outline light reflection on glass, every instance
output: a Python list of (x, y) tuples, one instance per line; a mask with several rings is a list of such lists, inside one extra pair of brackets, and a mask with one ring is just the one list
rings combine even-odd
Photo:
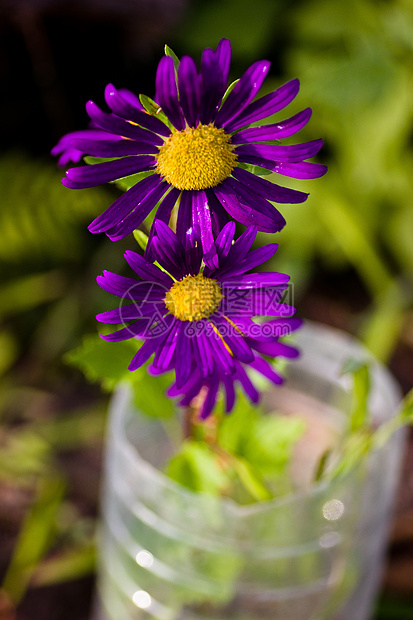
[(142, 590), (138, 590), (140, 591), (135, 592), (132, 598), (133, 601), (136, 606), (142, 609), (146, 609), (150, 607), (151, 603), (152, 602), (151, 597), (148, 592)]
[(142, 550), (137, 553), (136, 557), (136, 561), (141, 567), (146, 568), (150, 568), (152, 565), (154, 561), (152, 554), (148, 551), (146, 550)]
[(319, 543), (321, 547), (326, 548), (330, 548), (338, 544), (341, 540), (341, 536), (338, 532), (332, 531), (333, 532), (328, 532), (321, 536), (319, 540)]
[(327, 501), (324, 505), (322, 509), (323, 514), (324, 518), (330, 521), (338, 520), (343, 514), (345, 508), (343, 502), (337, 499), (332, 499), (334, 500)]

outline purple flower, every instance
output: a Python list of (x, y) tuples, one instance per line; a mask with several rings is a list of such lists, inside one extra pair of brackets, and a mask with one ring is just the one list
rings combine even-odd
[[(240, 385), (250, 400), (254, 403), (259, 403), (260, 393), (256, 388), (250, 378), (244, 364), (234, 359), (235, 369), (233, 375), (221, 375), (217, 369), (207, 377), (203, 377), (195, 365), (188, 380), (180, 389), (176, 381), (168, 390), (168, 396), (172, 398), (179, 398), (179, 406), (188, 407), (194, 399), (201, 397), (201, 402), (199, 408), (199, 419), (206, 419), (212, 412), (216, 404), (220, 388), (225, 392), (225, 413), (230, 413), (234, 406), (236, 398), (236, 383)], [(267, 360), (255, 351), (254, 360), (247, 365), (262, 375), (276, 385), (282, 384), (283, 380), (281, 376)], [(298, 350), (284, 343), (275, 341), (272, 346), (272, 357), (294, 357), (298, 356)], [(302, 323), (297, 319), (279, 320), (274, 331), (274, 336), (279, 331), (280, 336), (284, 336), (287, 325), (290, 332), (299, 327)]]
[[(144, 341), (129, 366), (130, 371), (137, 369), (155, 354), (149, 370), (152, 374), (159, 374), (172, 370), (176, 372), (176, 389), (191, 392), (206, 382), (211, 386), (212, 394), (221, 380), (228, 390), (235, 380), (240, 381), (248, 393), (249, 381), (242, 365), (249, 365), (278, 383), (281, 379), (261, 355), (294, 357), (298, 354), (295, 349), (279, 342), (280, 335), (286, 335), (299, 326), (301, 321), (292, 317), (296, 309), (281, 300), (288, 286), (289, 277), (281, 273), (247, 273), (271, 257), (277, 249), (277, 244), (269, 244), (258, 249), (250, 250), (256, 235), (256, 226), (250, 226), (234, 243), (235, 223), (231, 222), (226, 224), (214, 242), (219, 267), (204, 265), (199, 233), (191, 229), (186, 235), (186, 248), (179, 238), (161, 221), (157, 221), (152, 242), (154, 258), (160, 266), (154, 265), (145, 258), (131, 251), (125, 252), (125, 259), (140, 279), (125, 277), (107, 271), (96, 279), (104, 290), (123, 298), (119, 308), (97, 315), (99, 321), (112, 324), (124, 324), (123, 328), (109, 335), (101, 335), (107, 341), (120, 341), (134, 337)], [(257, 323), (252, 319), (256, 316), (278, 317), (264, 323)], [(133, 303), (124, 305), (125, 300)]]
[(256, 225), (261, 232), (278, 232), (286, 222), (272, 203), (298, 203), (306, 200), (308, 194), (277, 185), (251, 172), (253, 166), (295, 178), (317, 178), (326, 172), (326, 166), (306, 161), (320, 150), (323, 141), (317, 140), (300, 144), (282, 146), (277, 142), (296, 133), (308, 122), (312, 110), (308, 108), (283, 121), (258, 127), (249, 126), (285, 108), (298, 94), (299, 82), (295, 79), (254, 101), (271, 65), (267, 60), (255, 62), (226, 93), (231, 53), (229, 40), (222, 39), (215, 52), (209, 48), (203, 51), (200, 73), (191, 57), (184, 56), (176, 69), (173, 58), (165, 55), (157, 66), (155, 102), (144, 98), (145, 108), (131, 91), (116, 89), (111, 83), (106, 87), (105, 98), (111, 112), (104, 112), (90, 100), (86, 106), (93, 128), (64, 136), (53, 152), (62, 154), (60, 161), (77, 160), (81, 153), (108, 160), (92, 165), (68, 169), (63, 184), (74, 189), (85, 188), (135, 175), (137, 182), (108, 209), (90, 224), (89, 229), (92, 233), (104, 232), (113, 240), (121, 239), (140, 226), (155, 206), (159, 204), (155, 219), (168, 223), (174, 206), (179, 204), (177, 231), (179, 237), (192, 225), (199, 225), (204, 253), (214, 252), (214, 237), (228, 220), (228, 215), (244, 225)]

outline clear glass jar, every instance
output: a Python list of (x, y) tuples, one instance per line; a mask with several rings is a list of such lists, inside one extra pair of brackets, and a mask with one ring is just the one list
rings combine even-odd
[[(171, 451), (170, 441), (162, 425), (141, 415), (134, 409), (128, 389), (121, 386), (112, 402), (107, 443), (97, 600), (95, 620), (210, 620), (349, 620), (368, 620), (379, 582), (403, 444), (403, 433), (396, 433), (387, 444), (344, 478), (331, 483), (312, 483), (310, 463), (319, 456), (325, 434), (340, 433), (349, 409), (351, 378), (339, 376), (343, 362), (350, 357), (371, 359), (365, 349), (351, 336), (324, 326), (309, 324), (296, 336), (303, 355), (288, 366), (286, 384), (265, 394), (264, 401), (270, 409), (299, 410), (308, 417), (315, 447), (294, 464), (301, 489), (278, 499), (242, 506), (229, 499), (193, 493), (170, 480), (159, 469)], [(395, 415), (400, 397), (399, 391), (388, 371), (372, 359), (373, 383), (370, 405), (375, 426)]]

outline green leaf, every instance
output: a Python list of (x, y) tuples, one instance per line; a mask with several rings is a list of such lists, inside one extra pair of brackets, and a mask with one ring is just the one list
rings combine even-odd
[(125, 177), (120, 178), (113, 182), (117, 187), (123, 191), (127, 191), (137, 183), (142, 180), (154, 174), (152, 170), (148, 171), (145, 171), (138, 173)]
[(116, 385), (128, 375), (128, 366), (132, 358), (136, 353), (139, 348), (140, 344), (134, 339), (110, 343), (105, 341), (96, 334), (85, 335), (81, 345), (64, 356), (64, 361), (70, 365), (79, 368), (90, 382), (96, 382), (100, 383), (105, 391), (112, 391)]
[[(38, 260), (41, 265), (54, 265), (59, 261), (75, 263), (83, 255), (84, 245), (87, 239), (84, 234), (84, 226), (111, 204), (111, 198), (104, 187), (91, 188), (77, 192), (67, 190), (61, 183), (62, 172), (57, 170), (54, 162), (45, 163), (40, 157), (32, 158), (20, 153), (6, 153), (0, 159), (0, 186), (2, 190), (0, 216), (1, 241), (0, 246), (0, 261), (6, 265), (21, 263), (26, 273), (29, 268), (34, 269)], [(35, 289), (33, 293), (27, 292), (21, 297), (21, 301), (32, 307), (31, 299), (37, 299), (38, 295)], [(56, 285), (51, 285), (47, 291), (47, 287), (39, 286), (39, 293), (50, 298), (56, 289)], [(0, 296), (3, 304), (7, 302), (7, 298), (1, 291)], [(9, 270), (3, 267), (3, 279)], [(64, 281), (61, 274), (60, 291)]]
[(60, 478), (53, 476), (42, 481), (35, 502), (25, 519), (16, 544), (12, 558), (3, 583), (3, 588), (14, 604), (19, 603), (27, 588), (35, 567), (48, 550), (53, 539), (56, 522), (57, 513), (63, 499), (64, 485)]
[(137, 408), (148, 416), (162, 418), (169, 418), (173, 416), (175, 411), (175, 406), (173, 401), (166, 396), (166, 391), (173, 382), (173, 377), (172, 373), (168, 373), (161, 375), (153, 376), (148, 373), (146, 367), (142, 367), (132, 372), (129, 372), (127, 379), (131, 384), (134, 392), (134, 401)]
[(178, 57), (169, 46), (165, 44), (164, 49), (164, 51), (165, 55), (170, 57), (173, 59), (175, 68), (175, 72), (177, 72), (179, 65), (180, 62)]
[(133, 231), (133, 235), (138, 244), (143, 251), (145, 251), (147, 246), (148, 240), (148, 235), (146, 234), (142, 231), (138, 229), (137, 229)]
[(402, 402), (400, 411), (397, 415), (380, 426), (375, 432), (373, 436), (373, 447), (377, 449), (383, 446), (397, 430), (406, 426), (413, 426), (413, 390), (411, 390), (404, 398)]
[(276, 413), (267, 414), (262, 409), (250, 404), (240, 392), (237, 405), (234, 411), (223, 419), (218, 429), (218, 443), (224, 450), (237, 457), (244, 459), (253, 466), (262, 476), (278, 476), (284, 469), (290, 460), (293, 448), (302, 435), (305, 429), (305, 423), (299, 418), (283, 416)]
[(0, 376), (10, 369), (13, 364), (16, 360), (18, 355), (18, 346), (15, 338), (12, 334), (7, 331), (2, 330), (0, 333)]
[(231, 463), (243, 486), (255, 501), (265, 501), (271, 499), (272, 495), (261, 480), (255, 471), (251, 463), (250, 463), (245, 459), (232, 455)]
[(56, 270), (43, 273), (37, 273), (15, 279), (3, 285), (0, 289), (0, 316), (16, 315), (16, 313), (25, 312), (42, 304), (53, 301), (61, 296), (64, 290), (64, 277), (61, 271)]
[[(126, 176), (115, 180), (109, 183), (114, 184), (122, 191), (126, 191), (132, 187), (141, 180), (150, 176), (154, 174), (153, 170), (149, 170)], [(105, 163), (111, 161), (117, 160), (122, 158), (117, 157), (111, 158), (100, 158), (92, 156), (86, 156), (82, 159), (89, 165), (93, 165), (101, 163)], [(159, 105), (157, 110), (160, 110)]]
[(350, 415), (350, 427), (351, 431), (355, 431), (369, 423), (369, 412), (368, 401), (370, 390), (370, 376), (369, 365), (359, 360), (349, 359), (345, 363), (341, 374), (353, 374), (353, 380), (352, 403)]
[(34, 571), (32, 579), (32, 585), (36, 587), (43, 587), (73, 580), (93, 573), (96, 567), (96, 551), (94, 543), (90, 543), (75, 549), (70, 549), (39, 564)]
[(169, 120), (158, 104), (152, 99), (146, 95), (140, 94), (139, 99), (142, 105), (147, 112), (153, 116), (156, 116), (170, 128), (173, 128)]
[(225, 92), (223, 97), (222, 99), (221, 106), (225, 101), (230, 93), (231, 93), (235, 86), (239, 81), (239, 79), (237, 79), (230, 84)]
[(218, 496), (229, 483), (229, 478), (222, 467), (216, 454), (211, 450), (207, 444), (195, 441), (189, 439), (183, 442), (181, 449), (170, 461), (166, 470), (167, 475), (180, 484), (196, 492), (202, 492)]
[(116, 342), (106, 342), (97, 335), (86, 335), (79, 347), (66, 354), (64, 358), (65, 362), (80, 369), (89, 381), (100, 383), (104, 390), (111, 391), (120, 383), (124, 381), (131, 385), (134, 393), (134, 401), (139, 410), (148, 415), (162, 418), (171, 417), (174, 412), (174, 403), (166, 397), (165, 392), (172, 382), (172, 378), (170, 373), (159, 376), (153, 376), (147, 373), (146, 367), (141, 367), (132, 372), (127, 369), (131, 360), (142, 344), (135, 339)]
[(101, 163), (105, 163), (110, 161), (114, 161), (122, 158), (118, 157), (106, 158), (91, 156), (84, 156), (83, 159), (85, 163), (89, 165), (93, 165)]
[(272, 174), (272, 171), (265, 168), (246, 163), (242, 162), (238, 164), (239, 167), (248, 171), (255, 175), (260, 176), (264, 176)]

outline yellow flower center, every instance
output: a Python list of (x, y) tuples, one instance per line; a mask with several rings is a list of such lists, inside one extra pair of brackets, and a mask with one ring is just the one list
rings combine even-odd
[(237, 162), (237, 156), (233, 153), (234, 146), (230, 144), (230, 137), (223, 129), (210, 125), (200, 125), (172, 133), (160, 148), (157, 157), (156, 171), (171, 185), (179, 190), (198, 190), (210, 188), (217, 186), (230, 175)]
[(181, 321), (192, 321), (207, 318), (217, 309), (223, 297), (221, 288), (217, 281), (213, 279), (204, 277), (201, 273), (195, 276), (189, 275), (185, 277), (180, 281), (176, 281), (166, 295), (164, 299), (165, 304), (171, 314)]

